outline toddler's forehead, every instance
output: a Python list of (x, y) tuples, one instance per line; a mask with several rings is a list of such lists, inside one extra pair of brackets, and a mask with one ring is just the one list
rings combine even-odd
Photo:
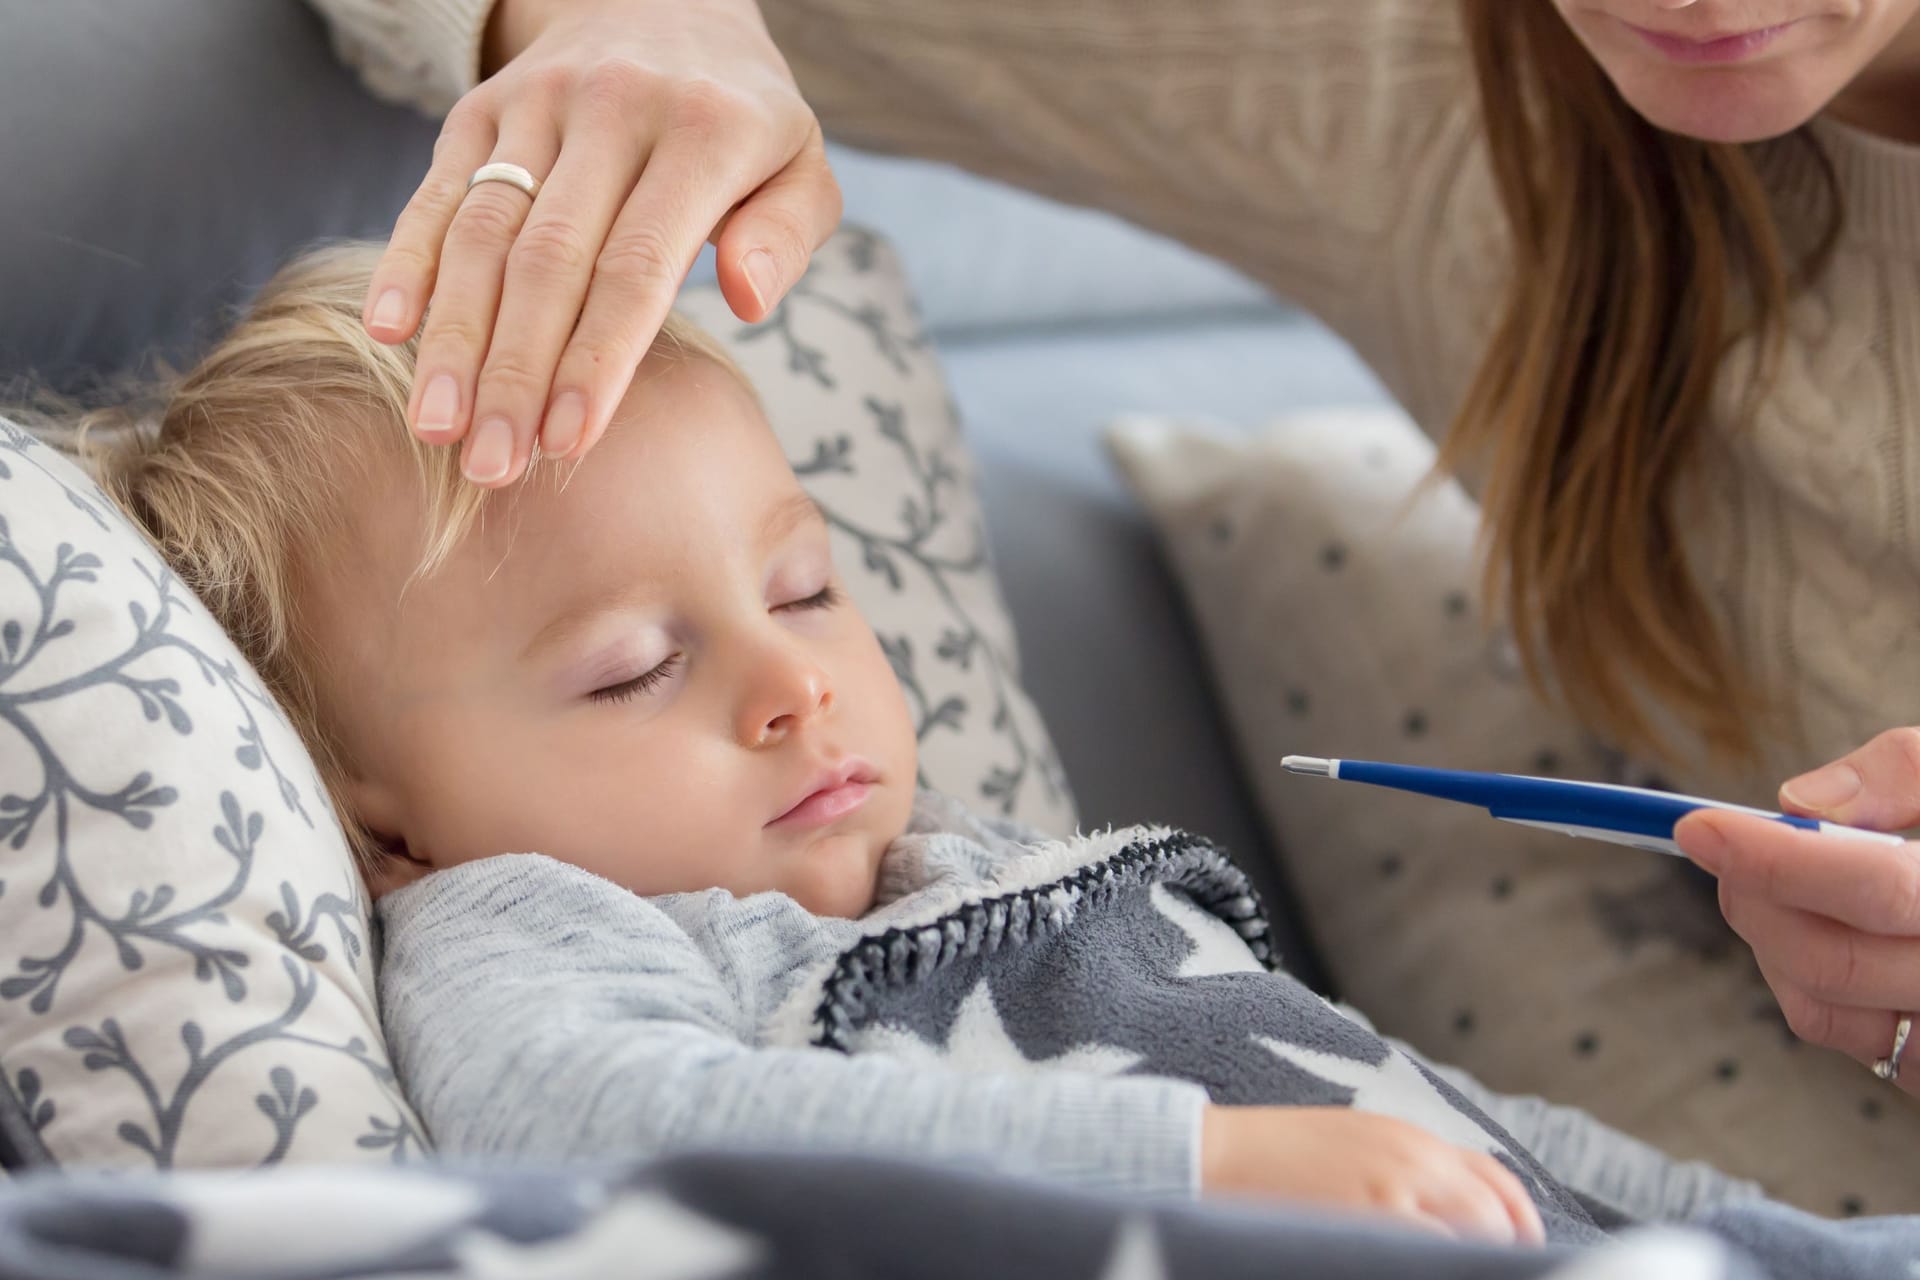
[(322, 505), (309, 527), (313, 530), (311, 544), (293, 549), (298, 591), (334, 598), (345, 596), (362, 603), (396, 593), (411, 574), (424, 548), (428, 504), (415, 463), (400, 449), (380, 449), (342, 437), (336, 457), (325, 460), (331, 474), (313, 479), (304, 500)]
[[(635, 504), (672, 508), (686, 485), (711, 484), (710, 463), (764, 477), (774, 470), (797, 489), (783, 450), (756, 397), (728, 370), (695, 354), (664, 360), (651, 353), (639, 370), (601, 440), (586, 458), (562, 462), (537, 458), (519, 481), (500, 490), (473, 489), (460, 473), (461, 445), (427, 445), (412, 437), (404, 423), (357, 423), (333, 437), (339, 445), (327, 497), (336, 534), (310, 552), (343, 570), (355, 597), (427, 586), (419, 572), (430, 550), (450, 526), (445, 561), (484, 562), (490, 582), (515, 572), (514, 560), (529, 559), (529, 542), (594, 540), (619, 523), (622, 509)], [(770, 504), (764, 487), (743, 483), (731, 495), (742, 538), (755, 539)], [(447, 578), (468, 579), (470, 572), (439, 573), (450, 566), (437, 558), (434, 589), (448, 588)], [(665, 433), (700, 455), (648, 447)]]

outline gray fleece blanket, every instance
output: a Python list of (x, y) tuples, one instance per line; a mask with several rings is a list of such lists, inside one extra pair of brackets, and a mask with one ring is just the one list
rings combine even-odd
[(798, 1277), (847, 1280), (1270, 1280), (1278, 1276), (1349, 1280), (1794, 1280), (1837, 1276), (1902, 1280), (1911, 1275), (1911, 1228), (1889, 1223), (1822, 1224), (1796, 1219), (1802, 1249), (1791, 1262), (1773, 1266), (1706, 1232), (1651, 1229), (1588, 1248), (1506, 1249), (1459, 1243), (1362, 1222), (1235, 1207), (1151, 1203), (908, 1163), (841, 1157), (730, 1153), (597, 1169), (287, 1168), (253, 1174), (37, 1175), (0, 1187), (0, 1280), (179, 1280), (183, 1277), (246, 1277), (250, 1280), (608, 1280)]
[[(1591, 1244), (1630, 1223), (1563, 1186), (1502, 1128), (1438, 1076), (1278, 968), (1265, 915), (1248, 878), (1208, 841), (1175, 830), (1134, 828), (1045, 845), (986, 884), (957, 884), (949, 894), (925, 894), (911, 917), (893, 916), (827, 964), (789, 1001), (788, 1019), (804, 1018), (810, 1043), (851, 1053), (878, 1051), (939, 1064), (949, 1070), (1071, 1069), (1173, 1076), (1203, 1085), (1217, 1104), (1349, 1106), (1405, 1120), (1458, 1145), (1492, 1154), (1524, 1180), (1555, 1244)], [(1833, 1252), (1828, 1224), (1763, 1203), (1717, 1210), (1711, 1221), (1783, 1276), (1920, 1276), (1920, 1219), (1881, 1219)]]

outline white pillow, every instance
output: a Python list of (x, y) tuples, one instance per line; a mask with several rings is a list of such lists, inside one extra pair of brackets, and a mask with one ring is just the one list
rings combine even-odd
[(1150, 514), (1194, 613), (1249, 777), (1339, 993), (1390, 1032), (1502, 1089), (1577, 1105), (1680, 1156), (1706, 1159), (1819, 1213), (1920, 1211), (1920, 1107), (1846, 1058), (1793, 1040), (1746, 950), (1720, 921), (1711, 884), (1683, 861), (1500, 823), (1466, 806), (1282, 773), (1285, 753), (1382, 759), (1440, 766), (1644, 783), (1526, 688), (1509, 641), (1478, 621), (1475, 503), (1451, 480), (1409, 509), (1406, 502), (1434, 459), (1430, 442), (1395, 409), (1372, 408), (1296, 415), (1249, 436), (1153, 418), (1122, 423), (1109, 438), (1119, 465)]
[(12, 424), (0, 422), (0, 1084), (0, 1137), (13, 1157), (75, 1165), (156, 1167), (399, 1160), (421, 1151), (422, 1131), (395, 1084), (374, 1008), (366, 899), (305, 749), (225, 634), (81, 471)]
[(811, 268), (765, 323), (747, 327), (732, 316), (716, 287), (687, 289), (677, 307), (720, 339), (756, 385), (790, 461), (831, 522), (837, 564), (895, 667), (918, 723), (922, 779), (974, 807), (1064, 836), (1077, 821), (1064, 774), (1039, 713), (1020, 685), (1015, 633), (994, 574), (969, 452), (941, 368), (924, 333), (898, 257), (886, 241), (858, 227), (844, 227), (814, 255)]

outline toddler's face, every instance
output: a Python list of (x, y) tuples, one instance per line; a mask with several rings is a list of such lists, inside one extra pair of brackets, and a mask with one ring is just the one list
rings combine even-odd
[(916, 739), (907, 702), (871, 630), (843, 592), (830, 557), (827, 525), (799, 485), (753, 399), (723, 371), (700, 359), (667, 364), (648, 359), (606, 438), (562, 485), (531, 483), (502, 500), (440, 570), (400, 592), (419, 547), (420, 507), (402, 474), (386, 495), (370, 495), (350, 553), (311, 584), (318, 640), (337, 658), (321, 676), (322, 708), (339, 728), (357, 776), (347, 801), (365, 823), (407, 853), (374, 890), (378, 893), (437, 868), (504, 852), (535, 851), (578, 865), (645, 895), (721, 887), (738, 895), (781, 890), (819, 914), (857, 916), (871, 905), (881, 852), (907, 825), (916, 778)]

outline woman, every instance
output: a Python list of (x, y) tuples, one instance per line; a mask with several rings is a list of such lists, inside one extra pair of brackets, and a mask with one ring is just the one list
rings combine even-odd
[[(1780, 789), (1784, 807), (1844, 822), (1895, 828), (1920, 822), (1920, 729), (1880, 730), (1920, 720), (1920, 448), (1920, 0), (1216, 0), (1198, 5), (1146, 0), (764, 0), (764, 17), (746, 0), (317, 0), (371, 82), (450, 113), (431, 172), (401, 219), (366, 305), (369, 330), (391, 341), (413, 332), (432, 296), (410, 416), (424, 438), (460, 442), (474, 483), (511, 483), (534, 446), (569, 456), (591, 448), (702, 240), (716, 241), (724, 293), (744, 320), (767, 314), (839, 217), (814, 114), (850, 142), (944, 159), (1072, 201), (1103, 206), (1230, 261), (1342, 331), (1480, 492), (1489, 542), (1489, 598), (1501, 601), (1534, 671), (1595, 732), (1670, 761), (1689, 788), (1749, 799), (1763, 781), (1868, 744)], [(1720, 880), (1723, 912), (1751, 945), (1796, 1032), (1896, 1075), (1909, 1012), (1920, 1005), (1920, 859), (1717, 813), (1683, 823), (1682, 845)]]

